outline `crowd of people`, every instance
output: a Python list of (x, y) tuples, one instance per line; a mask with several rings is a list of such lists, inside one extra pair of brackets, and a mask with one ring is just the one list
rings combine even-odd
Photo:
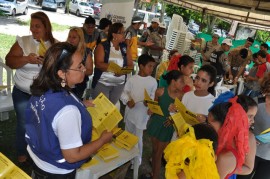
[[(269, 46), (265, 43), (261, 44), (260, 50), (254, 55), (249, 49), (255, 40), (248, 38), (245, 45), (229, 50), (233, 45), (231, 39), (224, 39), (220, 45), (218, 43), (219, 35), (213, 34), (212, 38), (201, 51), (202, 55), (202, 65), (196, 73), (194, 79), (190, 78), (194, 71), (195, 60), (191, 57), (180, 53), (176, 50), (170, 50), (167, 62), (163, 61), (166, 41), (165, 34), (166, 26), (154, 17), (151, 24), (138, 39), (138, 31), (143, 22), (141, 18), (137, 16), (133, 17), (130, 26), (125, 30), (123, 23), (113, 23), (108, 19), (104, 18), (100, 20), (99, 28), (96, 28), (95, 19), (90, 16), (86, 18), (82, 27), (70, 27), (66, 42), (59, 42), (53, 37), (51, 24), (47, 15), (43, 12), (36, 12), (31, 15), (30, 28), (32, 35), (17, 38), (6, 57), (6, 64), (11, 68), (16, 70), (14, 77), (15, 83), (12, 94), (17, 119), (16, 142), (18, 162), (26, 162), (30, 157), (33, 161), (33, 167), (32, 178), (65, 179), (75, 178), (77, 168), (90, 159), (92, 155), (105, 144), (111, 142), (113, 135), (111, 131), (104, 131), (97, 140), (91, 140), (92, 130), (92, 123), (91, 116), (86, 108), (93, 105), (92, 101), (84, 97), (89, 77), (93, 76), (91, 94), (92, 98), (96, 97), (102, 92), (114, 105), (120, 100), (125, 107), (124, 121), (125, 129), (138, 137), (139, 160), (141, 164), (143, 153), (143, 136), (146, 132), (150, 137), (152, 145), (151, 166), (153, 170), (145, 172), (141, 177), (159, 179), (163, 153), (167, 162), (166, 169), (166, 177), (187, 178), (199, 179), (203, 177), (217, 179), (237, 178), (270, 179), (269, 167), (270, 163), (269, 143), (260, 143), (254, 137), (270, 127), (270, 62), (270, 56), (267, 52)], [(199, 124), (193, 126), (185, 125), (185, 133), (180, 135), (176, 131), (172, 122), (168, 117), (179, 112), (174, 102), (178, 98), (188, 110), (194, 113)], [(217, 82), (226, 79), (236, 84), (241, 76), (246, 79), (243, 95), (236, 95), (231, 92), (227, 92), (217, 96), (215, 89)], [(144, 99), (146, 91), (151, 99), (157, 101), (162, 111), (163, 115), (153, 113), (148, 107)], [(121, 67), (134, 68), (132, 74), (113, 73), (107, 70), (111, 61)], [(252, 60), (254, 64), (248, 75), (244, 72), (246, 67)], [(138, 56), (138, 46), (143, 48), (142, 54)], [(39, 53), (45, 45), (46, 54)]]

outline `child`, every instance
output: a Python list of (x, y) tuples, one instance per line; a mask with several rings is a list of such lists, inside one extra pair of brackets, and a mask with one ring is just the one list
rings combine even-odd
[(257, 57), (257, 53), (254, 53), (253, 56), (253, 60), (254, 64), (252, 68), (250, 70), (248, 76), (246, 76), (245, 81), (243, 94), (251, 97), (254, 98), (260, 95), (260, 86), (258, 81), (254, 81), (250, 80), (250, 77), (255, 79), (258, 68), (258, 67), (260, 64)]
[(246, 155), (249, 150), (249, 130), (248, 117), (245, 111), (241, 105), (237, 101), (238, 97), (237, 96), (228, 100), (230, 102), (222, 102), (218, 104), (213, 105), (209, 110), (208, 121), (211, 126), (218, 132), (218, 141), (217, 158), (217, 162), (216, 162), (219, 173), (221, 179), (227, 179), (231, 176), (236, 172), (241, 172), (242, 168), (245, 163)]
[(155, 95), (155, 99), (159, 104), (163, 112), (164, 116), (156, 115), (158, 114), (153, 114), (150, 119), (147, 127), (147, 131), (151, 138), (152, 144), (152, 178), (155, 179), (159, 178), (159, 174), (161, 165), (161, 160), (163, 152), (165, 148), (171, 140), (174, 130), (173, 126), (167, 123), (168, 122), (167, 118), (170, 114), (168, 109), (171, 104), (174, 103), (175, 98), (180, 98), (184, 85), (184, 77), (182, 73), (177, 70), (173, 70), (164, 75), (163, 74), (163, 78), (167, 80), (168, 87), (162, 88), (157, 88)]
[(204, 65), (199, 69), (196, 77), (194, 83), (195, 91), (190, 91), (184, 94), (182, 101), (183, 104), (191, 111), (198, 114), (197, 116), (198, 120), (202, 122), (206, 119), (205, 117), (208, 113), (208, 109), (212, 106), (212, 102), (213, 102), (215, 98), (214, 96), (215, 90), (214, 90), (216, 83), (216, 78), (217, 74), (216, 70), (213, 66), (209, 65)]
[(151, 75), (155, 65), (155, 61), (154, 58), (146, 54), (143, 54), (138, 58), (139, 72), (138, 74), (131, 77), (129, 79), (126, 83), (122, 94), (120, 100), (126, 105), (127, 105), (125, 113), (125, 129), (135, 135), (139, 138), (138, 146), (140, 153), (140, 157), (139, 161), (141, 162), (143, 146), (143, 130), (146, 129), (146, 125), (149, 118), (147, 114), (147, 108), (144, 104), (144, 91), (145, 89), (152, 99), (154, 98), (154, 95), (157, 88), (157, 83), (155, 79)]

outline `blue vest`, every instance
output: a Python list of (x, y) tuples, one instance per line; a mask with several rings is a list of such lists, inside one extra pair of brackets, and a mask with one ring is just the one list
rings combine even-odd
[(67, 105), (72, 105), (76, 106), (79, 110), (81, 114), (81, 136), (83, 144), (89, 143), (91, 141), (92, 129), (92, 120), (90, 115), (83, 104), (75, 100), (67, 91), (57, 92), (54, 93), (50, 90), (40, 97), (32, 96), (29, 101), (26, 110), (26, 119), (25, 123), (26, 133), (26, 140), (31, 149), (35, 155), (42, 160), (55, 166), (64, 169), (75, 169), (80, 167), (87, 159), (73, 163), (68, 163), (67, 161), (63, 160), (64, 158), (62, 154), (58, 138), (55, 134), (52, 127), (52, 122), (55, 116), (61, 109)]
[[(110, 51), (111, 44), (110, 46), (110, 41), (104, 41), (106, 42), (101, 42), (102, 46), (103, 44), (105, 54), (104, 61), (106, 63), (110, 62), (109, 61)], [(94, 74), (92, 84), (92, 88), (96, 88), (95, 87), (103, 72), (99, 69), (95, 67), (94, 70)], [(119, 44), (121, 52), (123, 59), (123, 67), (127, 66), (127, 64), (126, 45), (125, 43), (121, 43)]]

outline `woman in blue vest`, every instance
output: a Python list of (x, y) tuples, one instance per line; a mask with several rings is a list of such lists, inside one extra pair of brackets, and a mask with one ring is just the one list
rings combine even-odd
[(99, 139), (91, 142), (92, 126), (92, 122), (91, 117), (87, 110), (85, 105), (71, 92), (71, 87), (83, 81), (85, 74), (85, 67), (82, 62), (82, 56), (80, 52), (76, 51), (77, 48), (66, 42), (55, 44), (46, 52), (42, 68), (38, 76), (33, 82), (30, 88), (32, 96), (29, 101), (26, 110), (26, 140), (28, 144), (27, 149), (34, 162), (33, 171), (33, 178), (62, 179), (66, 179), (75, 178), (76, 170), (95, 152), (104, 144), (110, 141), (112, 137), (112, 132), (104, 132)]
[(120, 74), (115, 74), (107, 71), (110, 62), (114, 62), (120, 66), (123, 67), (133, 68), (133, 64), (131, 56), (130, 49), (124, 42), (125, 41), (124, 34), (125, 33), (123, 23), (115, 23), (109, 27), (108, 36), (107, 41), (100, 43), (97, 47), (94, 53), (95, 61), (94, 75), (92, 84), (93, 92), (92, 97), (94, 98), (98, 96), (101, 91), (112, 103), (116, 104), (120, 97), (122, 93), (126, 79), (126, 75)]

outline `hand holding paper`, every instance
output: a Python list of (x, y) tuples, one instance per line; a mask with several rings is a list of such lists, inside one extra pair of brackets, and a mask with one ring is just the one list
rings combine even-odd
[(146, 103), (151, 112), (159, 115), (164, 116), (163, 112), (162, 112), (161, 108), (158, 103), (157, 101), (152, 100), (146, 90), (144, 90), (144, 98), (145, 96), (144, 100)]

